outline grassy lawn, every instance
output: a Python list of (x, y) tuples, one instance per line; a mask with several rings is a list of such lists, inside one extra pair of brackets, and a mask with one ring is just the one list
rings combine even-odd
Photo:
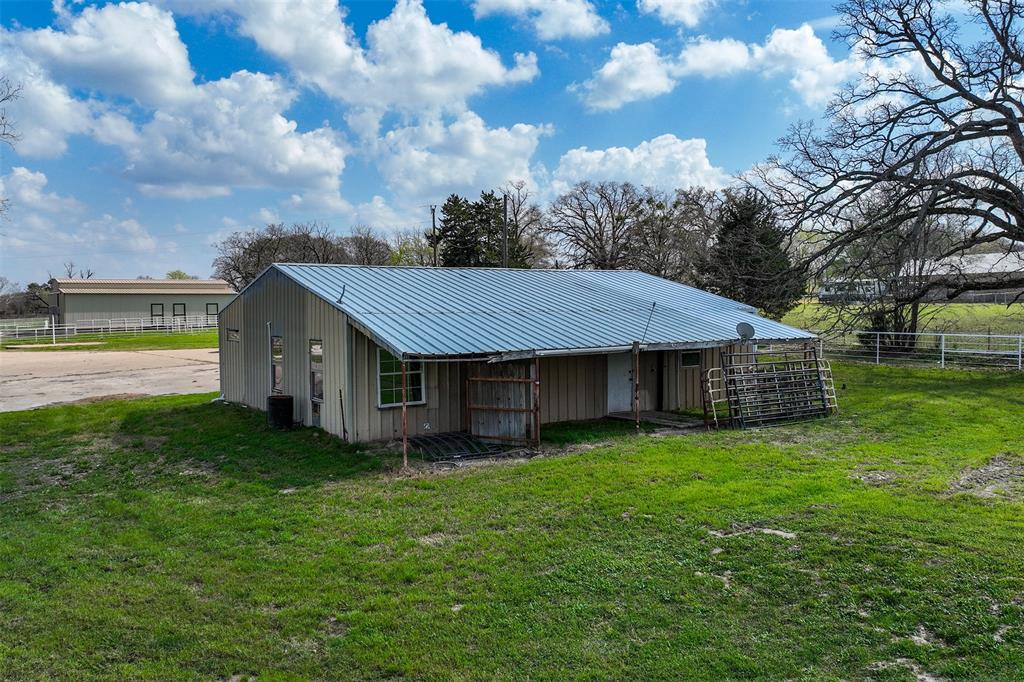
[[(0, 349), (7, 350), (23, 346), (34, 346), (30, 348), (21, 348), (18, 352), (84, 350), (162, 350), (216, 348), (218, 344), (218, 333), (216, 328), (192, 333), (154, 333), (105, 335), (93, 334), (80, 334), (64, 338), (58, 336), (56, 345), (50, 345), (47, 336), (36, 339), (20, 339), (7, 341), (0, 345)], [(61, 345), (63, 344), (83, 344), (81, 345)]]
[[(923, 331), (936, 332), (970, 332), (992, 334), (1006, 334), (1015, 335), (1024, 334), (1024, 302), (1009, 305), (997, 304), (975, 304), (955, 303), (943, 306), (923, 305), (923, 316), (927, 319)], [(801, 303), (783, 318), (784, 323), (807, 329), (826, 329), (834, 319), (833, 309), (829, 306), (816, 303)]]
[(554, 444), (601, 438), (568, 454), (438, 472), (421, 465), (410, 475), (396, 473), (394, 459), (372, 457), (313, 430), (271, 434), (259, 413), (190, 396), (55, 407), (0, 416), (0, 679), (219, 679), (251, 675), (273, 680), (405, 677), (417, 679), (912, 679), (924, 673), (948, 679), (1024, 680), (1024, 375), (838, 366), (842, 414), (830, 420), (756, 431), (712, 433), (678, 437), (626, 436), (617, 424), (550, 428)]

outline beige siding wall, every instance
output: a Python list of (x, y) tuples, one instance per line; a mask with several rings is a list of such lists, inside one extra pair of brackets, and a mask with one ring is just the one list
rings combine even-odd
[[(272, 269), (246, 290), (240, 299), (221, 313), (219, 327), (221, 388), (225, 399), (263, 410), (271, 390), (271, 374), (269, 340), (271, 335), (283, 337), (284, 353), (283, 392), (295, 398), (295, 420), (311, 425), (309, 341), (317, 338), (323, 342), (324, 400), (321, 412), (321, 428), (343, 437), (347, 426), (349, 440), (353, 438), (351, 427), (352, 412), (346, 385), (348, 371), (345, 352), (347, 320), (344, 314)], [(240, 341), (231, 343), (227, 340), (227, 329), (239, 329)], [(345, 404), (344, 422), (342, 412), (342, 398)]]
[[(425, 404), (407, 407), (409, 435), (460, 431), (464, 429), (464, 410), (463, 399), (466, 363), (452, 362), (425, 362), (424, 366)], [(377, 364), (377, 344), (357, 330), (352, 330), (354, 381), (354, 400), (355, 414), (353, 419), (355, 440), (369, 441), (402, 438), (401, 407), (378, 407)]]
[(605, 416), (607, 412), (607, 355), (583, 355), (551, 357), (542, 358), (540, 362), (541, 402), (541, 423), (596, 419)]
[(157, 303), (164, 305), (164, 317), (170, 320), (173, 316), (173, 303), (183, 303), (187, 306), (185, 312), (188, 316), (202, 315), (206, 313), (206, 303), (217, 303), (220, 311), (234, 298), (234, 294), (226, 295), (214, 295), (192, 294), (181, 295), (117, 294), (62, 294), (59, 298), (61, 324), (75, 324), (82, 321), (150, 317), (150, 304)]
[(712, 367), (719, 366), (721, 359), (721, 349), (717, 348), (700, 349), (700, 367), (681, 367), (683, 351), (666, 351), (664, 371), (666, 410), (676, 410), (698, 408), (703, 404), (703, 394), (702, 379), (704, 371)]

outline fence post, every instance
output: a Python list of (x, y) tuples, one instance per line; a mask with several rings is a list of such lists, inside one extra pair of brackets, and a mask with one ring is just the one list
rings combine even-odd
[(876, 352), (875, 357), (876, 365), (880, 364), (880, 332), (875, 332), (876, 338)]
[(941, 347), (940, 356), (940, 366), (945, 369), (945, 335), (944, 333), (940, 335), (940, 349)]
[(1020, 370), (1024, 369), (1024, 349), (1024, 336), (1018, 336), (1018, 356), (1017, 369)]
[(56, 345), (56, 327), (55, 316), (51, 314), (51, 331), (52, 345)]

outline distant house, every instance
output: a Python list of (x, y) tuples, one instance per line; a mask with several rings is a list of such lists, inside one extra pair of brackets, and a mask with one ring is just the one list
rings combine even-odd
[(421, 434), (465, 431), (480, 437), (511, 441), (536, 440), (541, 424), (598, 418), (635, 409), (677, 410), (702, 406), (702, 371), (720, 364), (722, 351), (742, 343), (737, 326), (753, 325), (755, 341), (813, 339), (810, 333), (758, 316), (750, 306), (637, 271), (528, 270), (273, 264), (240, 293), (220, 314), (220, 379), (224, 399), (265, 410), (270, 394), (286, 394), (294, 397), (294, 421), (318, 426), (349, 441), (372, 441)]
[[(964, 302), (986, 302), (1009, 303), (1016, 299), (1022, 290), (1020, 286), (1008, 281), (1024, 274), (1024, 252), (1003, 252), (986, 254), (966, 254), (935, 260), (914, 261), (905, 265), (900, 277), (892, 276), (886, 280), (874, 279), (832, 279), (824, 281), (818, 291), (818, 300), (823, 303), (844, 303), (873, 301), (893, 296), (897, 293), (905, 294), (932, 283), (922, 301), (947, 301), (951, 287), (969, 281), (984, 287), (980, 289), (968, 289), (958, 294), (954, 300)], [(1004, 287), (997, 286), (1004, 282), (1008, 282)]]
[(235, 292), (224, 280), (124, 279), (61, 279), (50, 279), (51, 309), (59, 324), (87, 326), (101, 325), (110, 320), (143, 320), (145, 325), (170, 326), (180, 321), (194, 321), (198, 318), (214, 318), (235, 296)]

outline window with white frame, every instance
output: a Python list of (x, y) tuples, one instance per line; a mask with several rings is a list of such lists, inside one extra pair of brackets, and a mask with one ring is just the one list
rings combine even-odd
[(272, 336), (270, 348), (272, 387), (272, 393), (281, 393), (283, 389), (283, 337), (279, 336)]
[[(378, 347), (378, 406), (382, 408), (400, 406), (402, 402), (402, 364), (400, 360), (384, 349)], [(406, 404), (425, 404), (423, 363), (418, 361), (406, 361)]]
[(323, 378), (323, 344), (321, 339), (310, 339), (309, 344), (310, 384), (310, 397), (313, 402), (322, 402), (324, 397)]

